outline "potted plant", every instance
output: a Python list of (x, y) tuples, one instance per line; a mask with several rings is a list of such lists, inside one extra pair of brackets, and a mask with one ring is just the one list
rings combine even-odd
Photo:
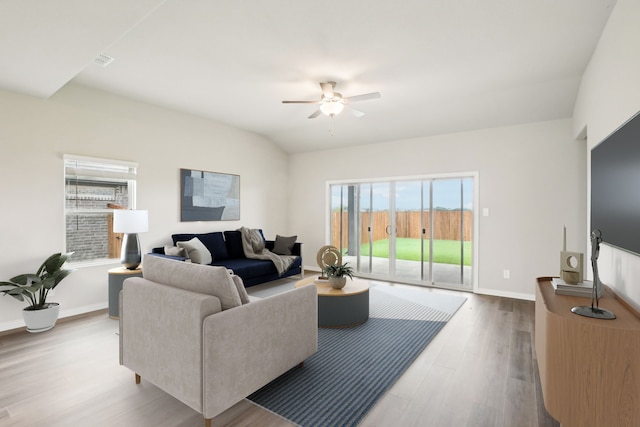
[(353, 275), (354, 271), (352, 267), (348, 266), (348, 262), (343, 264), (338, 264), (328, 265), (323, 269), (323, 273), (328, 277), (329, 284), (336, 289), (341, 289), (346, 285), (346, 281), (347, 277), (353, 279)]
[(49, 292), (53, 289), (65, 278), (70, 274), (72, 270), (61, 269), (72, 252), (64, 254), (58, 253), (52, 255), (45, 260), (35, 274), (22, 274), (0, 283), (0, 287), (6, 287), (1, 292), (22, 301), (27, 301), (29, 305), (23, 309), (23, 318), (29, 332), (42, 332), (53, 328), (57, 320), (59, 312), (59, 304), (54, 302), (50, 303), (46, 301)]

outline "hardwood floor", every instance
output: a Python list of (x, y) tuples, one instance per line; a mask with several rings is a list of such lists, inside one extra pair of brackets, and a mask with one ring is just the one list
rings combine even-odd
[[(361, 423), (362, 427), (383, 426), (463, 426), (494, 427), (559, 426), (543, 408), (534, 352), (534, 303), (488, 296), (464, 294), (468, 299), (458, 312)], [(0, 426), (155, 426), (204, 426), (203, 417), (147, 382), (135, 386), (133, 373), (118, 364), (118, 322), (102, 313), (58, 324), (53, 330), (39, 334), (18, 333), (0, 337)], [(213, 426), (252, 426), (281, 427), (294, 425), (244, 400), (213, 420)], [(447, 293), (451, 291), (424, 289), (421, 291)]]

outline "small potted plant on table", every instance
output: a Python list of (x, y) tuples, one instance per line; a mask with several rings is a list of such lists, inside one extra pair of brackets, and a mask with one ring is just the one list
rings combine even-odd
[(53, 289), (73, 271), (61, 268), (72, 253), (62, 254), (57, 252), (45, 260), (35, 274), (22, 274), (14, 277), (7, 281), (0, 282), (0, 287), (6, 287), (1, 292), (22, 301), (26, 301), (30, 304), (23, 311), (23, 317), (28, 331), (34, 333), (49, 330), (55, 325), (59, 314), (59, 304), (54, 302), (50, 303), (45, 302), (49, 292)]
[(338, 264), (328, 265), (323, 269), (323, 273), (328, 277), (328, 281), (331, 286), (336, 289), (342, 289), (346, 284), (347, 277), (353, 279), (353, 275), (354, 271), (352, 267), (348, 266), (348, 262), (343, 264)]

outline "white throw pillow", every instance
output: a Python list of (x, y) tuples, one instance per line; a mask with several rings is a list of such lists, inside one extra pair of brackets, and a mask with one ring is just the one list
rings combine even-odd
[(202, 242), (197, 238), (195, 237), (190, 240), (186, 242), (176, 242), (177, 246), (186, 250), (189, 257), (193, 263), (202, 264), (211, 264), (212, 260), (213, 260), (210, 252)]
[(249, 296), (244, 285), (242, 279), (238, 276), (232, 274), (234, 273), (230, 273), (233, 281), (237, 289), (239, 295), (242, 302), (242, 304), (246, 304), (250, 302)]
[(187, 257), (187, 253), (185, 248), (178, 247), (174, 246), (166, 246), (165, 245), (164, 250), (165, 255), (181, 257)]

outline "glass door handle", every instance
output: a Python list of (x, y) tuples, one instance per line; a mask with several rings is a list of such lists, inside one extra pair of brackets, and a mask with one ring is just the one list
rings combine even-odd
[(390, 225), (388, 225), (385, 227), (385, 231), (387, 235), (390, 235)]

